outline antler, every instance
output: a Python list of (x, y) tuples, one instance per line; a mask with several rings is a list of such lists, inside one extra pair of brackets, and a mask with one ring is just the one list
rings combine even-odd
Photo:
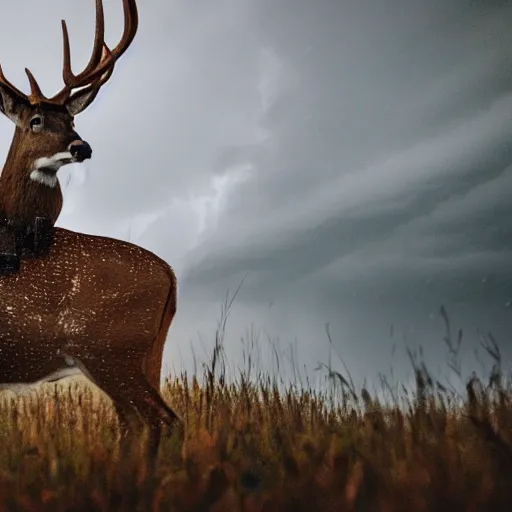
[(23, 99), (28, 101), (28, 99), (27, 95), (14, 86), (10, 81), (8, 81), (3, 72), (1, 65), (0, 66), (0, 83), (1, 83), (9, 89), (17, 96)]
[(124, 31), (120, 42), (113, 50), (109, 50), (104, 41), (104, 18), (102, 0), (96, 0), (96, 27), (94, 44), (91, 57), (85, 69), (79, 75), (74, 75), (71, 69), (71, 57), (69, 37), (66, 22), (62, 20), (64, 51), (63, 79), (66, 86), (49, 101), (61, 104), (68, 100), (73, 89), (89, 85), (100, 87), (110, 78), (116, 61), (127, 49), (135, 36), (138, 26), (138, 14), (135, 0), (123, 0), (124, 22)]
[(54, 96), (50, 98), (44, 96), (35, 78), (29, 69), (25, 69), (31, 88), (31, 94), (27, 96), (8, 81), (5, 77), (0, 66), (0, 82), (10, 88), (17, 95), (33, 104), (42, 102), (63, 105), (72, 97), (73, 89), (81, 88), (80, 93), (84, 93), (84, 89), (97, 92), (108, 80), (112, 75), (116, 61), (128, 48), (136, 34), (138, 26), (138, 14), (135, 0), (123, 0), (124, 22), (124, 31), (120, 42), (113, 50), (109, 49), (104, 40), (104, 17), (102, 0), (96, 0), (96, 24), (93, 50), (89, 62), (83, 71), (76, 75), (71, 71), (71, 57), (69, 37), (66, 22), (62, 20), (64, 58), (63, 59), (63, 72), (64, 88)]

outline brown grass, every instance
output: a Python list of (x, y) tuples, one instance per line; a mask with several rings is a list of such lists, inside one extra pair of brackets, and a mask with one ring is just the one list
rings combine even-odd
[(345, 378), (329, 369), (331, 379), (336, 383), (335, 395), (291, 387), (281, 392), (274, 379), (260, 375), (250, 381), (245, 374), (228, 384), (224, 370), (218, 371), (223, 352), (219, 341), (201, 379), (184, 376), (167, 381), (164, 393), (167, 400), (186, 419), (185, 435), (176, 432), (164, 439), (155, 474), (149, 473), (142, 457), (140, 440), (134, 441), (131, 453), (119, 453), (116, 441), (117, 422), (110, 401), (80, 381), (64, 385), (47, 385), (23, 398), (4, 395), (0, 403), (0, 511), (7, 511), (276, 511), (470, 511), (512, 510), (512, 433), (511, 388), (501, 376), (501, 356), (493, 339), (488, 337), (486, 345), (495, 362), (488, 384), (473, 376), (468, 382), (463, 401), (432, 378), (425, 367), (411, 356), (416, 376), (416, 391), (393, 395), (392, 403), (382, 404), (365, 389), (356, 391), (349, 377)]

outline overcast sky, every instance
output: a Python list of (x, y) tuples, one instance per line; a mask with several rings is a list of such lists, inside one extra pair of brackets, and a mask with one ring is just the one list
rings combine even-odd
[[(270, 367), (265, 337), (278, 338), (283, 348), (296, 341), (301, 365), (328, 359), (324, 324), (330, 321), (333, 340), (357, 379), (404, 365), (404, 339), (411, 347), (422, 343), (435, 371), (444, 372), (443, 324), (437, 311), (445, 304), (455, 327), (464, 329), (467, 353), (478, 339), (477, 330), (493, 332), (506, 354), (512, 322), (512, 31), (511, 1), (413, 0), (155, 0), (139, 3), (140, 28), (132, 46), (91, 108), (77, 118), (77, 132), (93, 146), (93, 160), (60, 170), (66, 204), (58, 225), (80, 231), (130, 240), (157, 253), (175, 268), (180, 284), (178, 312), (168, 338), (165, 360), (169, 368), (191, 368), (191, 341), (200, 359), (204, 354), (198, 331), (207, 350), (211, 347), (223, 297), (247, 276), (230, 316), (227, 333), (228, 358), (240, 363), (241, 338), (253, 325), (263, 349), (262, 369)], [(23, 67), (31, 68), (47, 95), (61, 89), (61, 18), (68, 20), (75, 71), (87, 62), (93, 41), (94, 7), (93, 0), (18, 0), (3, 7), (0, 58), (6, 75), (22, 89), (29, 90)], [(105, 0), (107, 44), (116, 45), (122, 30), (121, 0)], [(14, 129), (6, 118), (0, 122), (0, 151), (5, 156)], [(471, 358), (468, 369), (479, 368)]]

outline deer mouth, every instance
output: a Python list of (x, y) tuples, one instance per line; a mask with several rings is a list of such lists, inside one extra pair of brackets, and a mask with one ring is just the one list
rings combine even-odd
[(33, 169), (30, 174), (30, 178), (34, 181), (49, 187), (53, 188), (58, 184), (57, 171), (63, 166), (72, 163), (77, 162), (77, 159), (73, 156), (71, 152), (68, 151), (64, 152), (60, 152), (55, 154), (50, 157), (41, 157), (35, 160)]
[(50, 157), (42, 157), (35, 160), (34, 165), (34, 170), (52, 173), (56, 173), (62, 166), (71, 163), (78, 161), (69, 150), (64, 152), (60, 152), (55, 154)]

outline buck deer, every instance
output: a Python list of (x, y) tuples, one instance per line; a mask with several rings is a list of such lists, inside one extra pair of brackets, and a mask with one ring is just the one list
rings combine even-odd
[[(21, 260), (19, 273), (0, 276), (0, 382), (3, 388), (63, 377), (68, 374), (70, 360), (94, 383), (112, 399), (124, 434), (128, 431), (130, 418), (139, 416), (150, 428), (150, 455), (154, 458), (158, 448), (162, 426), (175, 424), (178, 419), (159, 394), (163, 346), (176, 309), (176, 278), (168, 264), (152, 253), (132, 244), (109, 238), (82, 234), (55, 227), (52, 243), (41, 257)], [(0, 69), (0, 110), (16, 124), (14, 137), (0, 180), (3, 207), (14, 225), (31, 225), (35, 216), (47, 217), (54, 223), (62, 207), (62, 193), (55, 173), (61, 166), (90, 156), (90, 148), (74, 131), (74, 117), (92, 103), (102, 85), (110, 78), (116, 61), (128, 48), (137, 31), (138, 15), (135, 0), (123, 0), (125, 27), (120, 43), (111, 51), (105, 44), (102, 0), (96, 0), (96, 30), (92, 56), (84, 70), (76, 75), (71, 72), (69, 39), (66, 24), (62, 22), (64, 44), (63, 89), (51, 99), (43, 95), (33, 75), (27, 70), (32, 92), (28, 97), (8, 82)]]

